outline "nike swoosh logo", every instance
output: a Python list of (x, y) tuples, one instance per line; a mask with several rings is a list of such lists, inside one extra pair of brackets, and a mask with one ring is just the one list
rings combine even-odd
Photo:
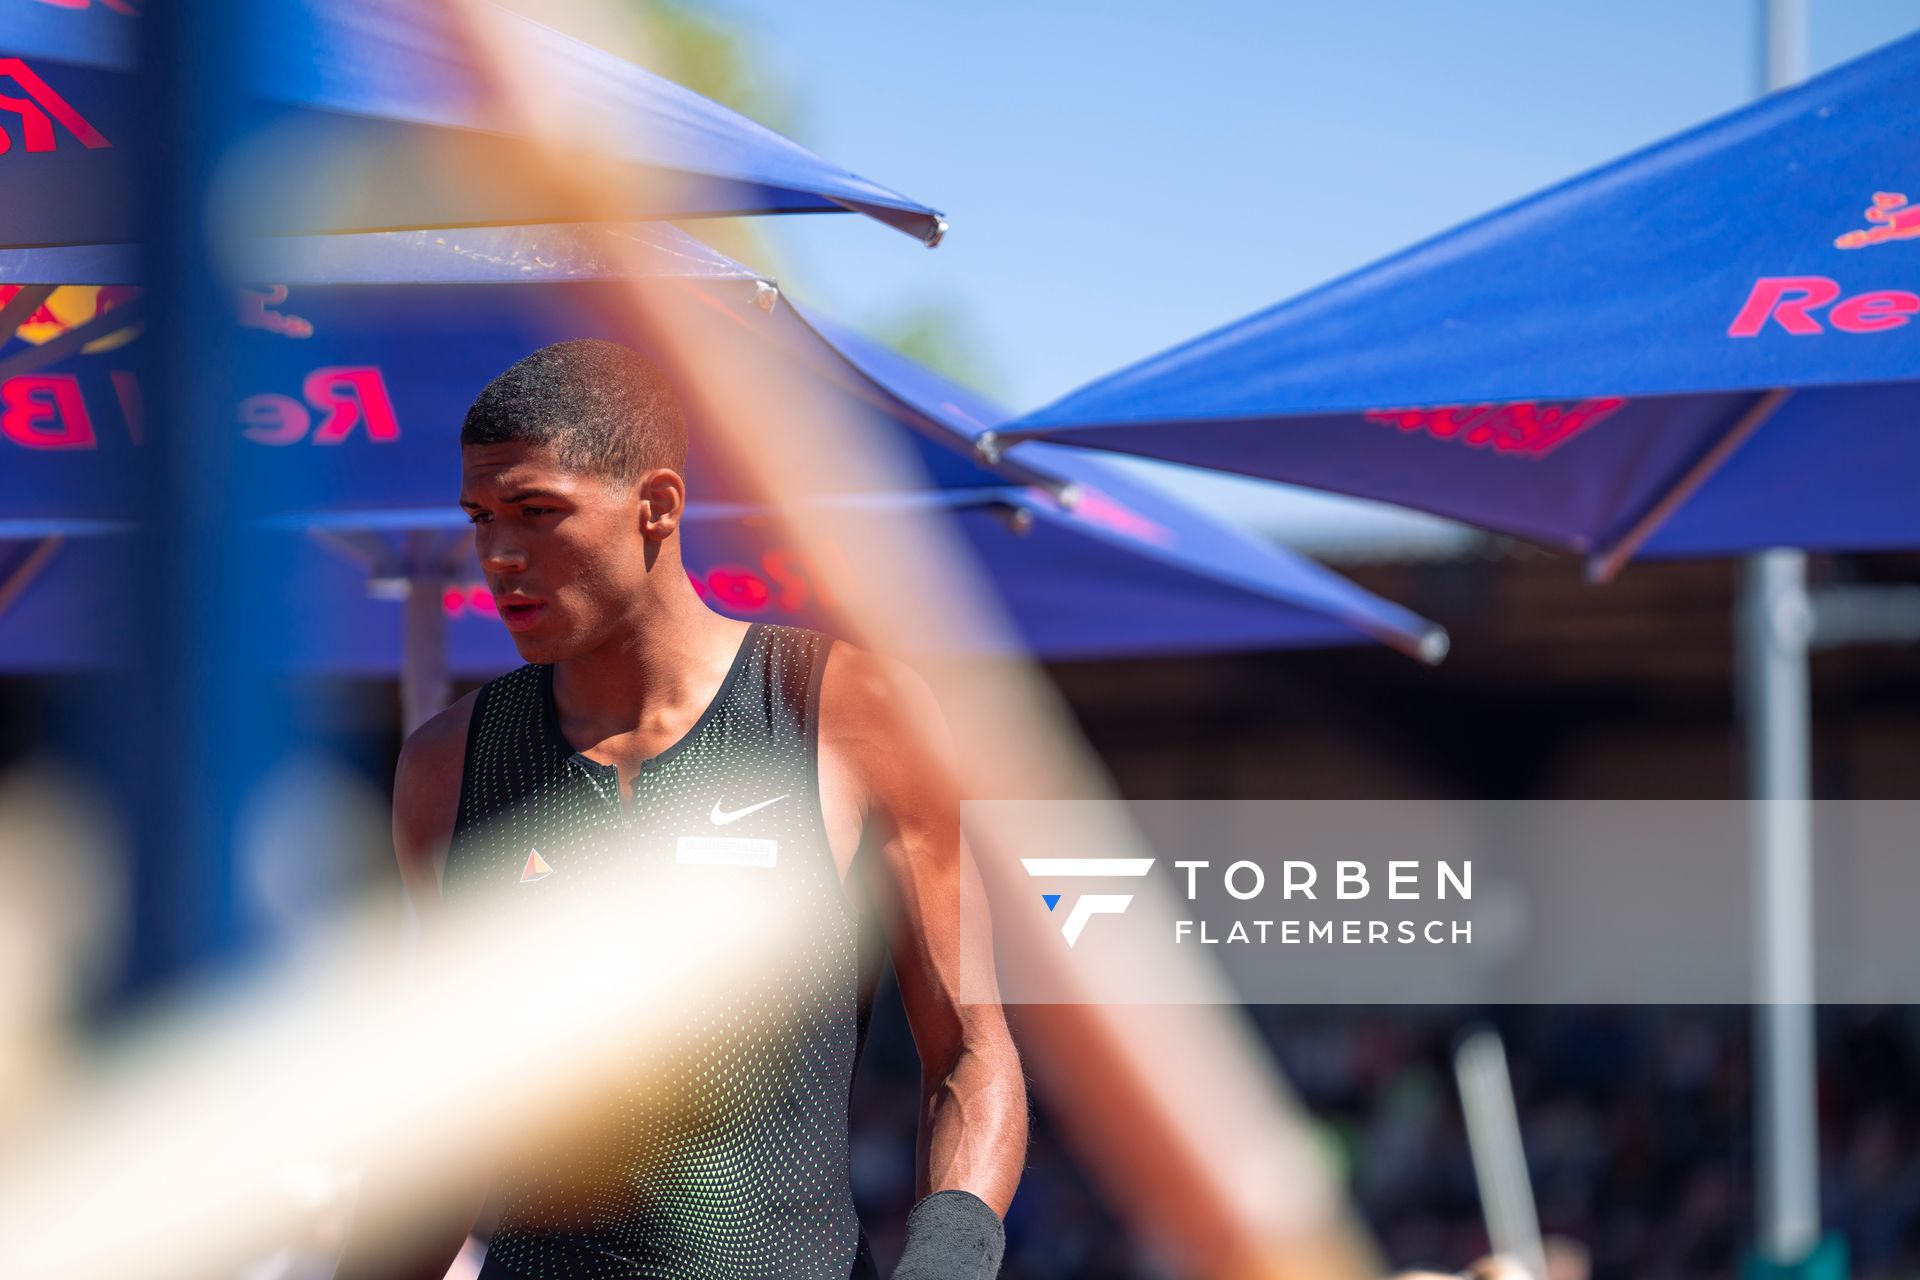
[(716, 825), (726, 825), (786, 798), (787, 794), (782, 795), (730, 812), (723, 810), (721, 803), (717, 800), (710, 814), (710, 821)]

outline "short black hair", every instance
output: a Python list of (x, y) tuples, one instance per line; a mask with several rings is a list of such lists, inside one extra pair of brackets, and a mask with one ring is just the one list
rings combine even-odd
[(489, 382), (467, 411), (460, 436), (461, 446), (521, 442), (550, 446), (567, 468), (618, 480), (632, 480), (651, 467), (665, 467), (684, 472), (687, 448), (685, 419), (679, 397), (660, 368), (641, 354), (609, 341), (579, 339), (553, 343), (522, 358)]

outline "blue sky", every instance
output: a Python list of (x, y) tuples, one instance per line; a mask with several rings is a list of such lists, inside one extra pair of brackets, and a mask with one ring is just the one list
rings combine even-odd
[[(949, 212), (954, 232), (936, 251), (859, 218), (763, 219), (786, 289), (850, 324), (882, 330), (918, 302), (930, 301), (958, 315), (982, 388), (1014, 409), (1031, 408), (1126, 363), (1298, 292), (1493, 207), (1740, 104), (1756, 91), (1759, 0), (1490, 0), (1144, 4), (1079, 0), (982, 0), (944, 5), (889, 0), (715, 0), (767, 74), (799, 104), (793, 133), (821, 154)], [(1818, 71), (1920, 27), (1920, 10), (1898, 0), (1816, 0), (1812, 8), (1812, 68)]]

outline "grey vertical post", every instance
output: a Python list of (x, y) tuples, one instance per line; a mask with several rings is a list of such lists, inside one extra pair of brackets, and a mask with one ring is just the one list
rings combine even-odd
[(1773, 550), (1749, 559), (1744, 568), (1738, 629), (1750, 795), (1753, 799), (1754, 913), (1756, 1026), (1757, 1212), (1760, 1253), (1770, 1262), (1788, 1266), (1808, 1256), (1820, 1238), (1812, 897), (1813, 893), (1810, 782), (1809, 610), (1802, 553)]
[(442, 596), (450, 580), (449, 557), (444, 547), (445, 535), (430, 531), (408, 533), (404, 557), (407, 573), (408, 591), (405, 603), (403, 668), (400, 680), (404, 731), (408, 734), (447, 705), (451, 691), (446, 650), (447, 626)]
[[(1749, 794), (1753, 802), (1754, 923), (1756, 1024), (1754, 1042), (1756, 1086), (1758, 1254), (1766, 1263), (1792, 1268), (1812, 1253), (1821, 1238), (1814, 984), (1810, 736), (1811, 720), (1808, 657), (1811, 623), (1803, 553), (1776, 549), (1750, 558), (1743, 568), (1738, 636)], [(1784, 88), (1804, 79), (1808, 64), (1809, 10), (1807, 0), (1760, 0), (1764, 8), (1762, 67), (1766, 91)]]

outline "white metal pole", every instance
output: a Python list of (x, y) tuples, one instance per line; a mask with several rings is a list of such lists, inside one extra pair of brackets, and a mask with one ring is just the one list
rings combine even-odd
[(1504, 1047), (1498, 1032), (1488, 1029), (1470, 1034), (1455, 1051), (1455, 1072), (1468, 1132), (1470, 1148), (1492, 1252), (1519, 1262), (1533, 1280), (1545, 1280), (1547, 1273), (1544, 1249)]
[(1810, 24), (1810, 6), (1808, 0), (1759, 0), (1764, 10), (1761, 79), (1762, 92), (1768, 92), (1792, 86), (1805, 79), (1809, 68)]
[(1751, 558), (1744, 567), (1739, 633), (1750, 795), (1753, 799), (1754, 910), (1756, 1027), (1757, 1214), (1761, 1255), (1777, 1265), (1794, 1265), (1812, 1252), (1820, 1236), (1814, 983), (1808, 645), (1810, 624), (1802, 553), (1773, 550)]
[[(1803, 553), (1777, 549), (1750, 558), (1744, 567), (1738, 634), (1752, 820), (1756, 1021), (1754, 1051), (1757, 1136), (1756, 1202), (1759, 1256), (1778, 1267), (1793, 1267), (1811, 1255), (1821, 1238), (1814, 985), (1810, 736), (1811, 724), (1808, 653), (1811, 625)], [(1764, 0), (1764, 89), (1782, 89), (1804, 79), (1808, 64), (1809, 9), (1807, 0)]]

